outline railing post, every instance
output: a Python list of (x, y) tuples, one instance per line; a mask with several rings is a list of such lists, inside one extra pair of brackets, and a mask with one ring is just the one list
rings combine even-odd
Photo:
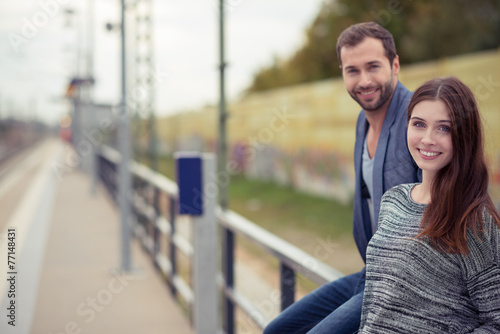
[(194, 252), (192, 261), (193, 271), (194, 308), (193, 312), (194, 325), (196, 334), (213, 334), (218, 332), (218, 291), (216, 279), (217, 275), (217, 224), (215, 212), (217, 200), (218, 186), (216, 182), (216, 171), (215, 158), (213, 154), (199, 155), (176, 153), (179, 196), (180, 214), (188, 214), (192, 216), (193, 244)]
[(110, 162), (109, 165), (109, 170), (108, 172), (110, 177), (112, 177), (112, 193), (113, 199), (118, 205), (119, 197), (119, 183), (118, 166), (116, 163)]
[(154, 215), (154, 219), (151, 223), (153, 224), (153, 239), (154, 243), (153, 252), (153, 260), (156, 265), (157, 255), (159, 254), (160, 248), (160, 232), (158, 226), (158, 222), (157, 224), (159, 213), (160, 215), (159, 202), (159, 194), (160, 194), (159, 190), (155, 185), (151, 185), (152, 188), (153, 186), (153, 203)]
[(282, 262), (280, 262), (280, 279), (281, 301), (281, 309), (282, 311), (292, 304), (294, 303), (295, 297), (295, 293), (296, 283), (295, 274), (294, 270)]
[[(224, 228), (223, 233), (223, 237), (222, 264), (222, 268), (224, 277), (225, 285), (228, 289), (234, 289), (234, 247), (235, 249), (234, 240), (234, 234), (231, 230)], [(234, 304), (232, 300), (223, 293), (223, 328), (226, 334), (234, 334), (235, 330), (234, 315)]]
[[(170, 195), (169, 198), (169, 221), (170, 225), (169, 246), (169, 257), (171, 265), (171, 277), (173, 278), (177, 273), (177, 250), (173, 238), (176, 232), (176, 199)], [(172, 281), (170, 285), (172, 294), (176, 295), (177, 291)]]
[(93, 152), (94, 156), (94, 159), (95, 163), (93, 167), (94, 169), (94, 175), (96, 175), (97, 182), (96, 184), (100, 181), (102, 181), (104, 184), (104, 181), (101, 175), (102, 171), (102, 159), (100, 153), (100, 152), (98, 149)]

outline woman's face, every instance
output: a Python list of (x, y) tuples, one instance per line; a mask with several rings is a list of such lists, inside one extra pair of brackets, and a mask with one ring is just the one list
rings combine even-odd
[(409, 150), (413, 158), (424, 174), (433, 177), (441, 169), (450, 163), (453, 153), (453, 148), (451, 134), (451, 120), (446, 105), (439, 99), (434, 101), (423, 101), (416, 104), (412, 112), (408, 127), (408, 132), (407, 137)]

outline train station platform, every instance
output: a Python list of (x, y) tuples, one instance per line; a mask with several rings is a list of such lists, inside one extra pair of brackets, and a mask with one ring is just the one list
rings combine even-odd
[(71, 148), (56, 139), (49, 139), (22, 153), (0, 166), (0, 273), (5, 278), (0, 280), (0, 290), (2, 294), (0, 313), (0, 333), (68, 334), (87, 333), (153, 334), (158, 333), (190, 334), (194, 332), (186, 315), (172, 297), (170, 291), (136, 241), (132, 239), (132, 261), (134, 269), (131, 273), (120, 273), (120, 222), (118, 212), (101, 187), (92, 193), (90, 177), (81, 172)]

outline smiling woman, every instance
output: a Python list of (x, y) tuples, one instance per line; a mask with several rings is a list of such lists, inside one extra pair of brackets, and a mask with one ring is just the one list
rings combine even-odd
[(366, 278), (360, 333), (467, 333), (479, 331), (491, 333), (500, 331), (500, 217), (488, 193), (488, 174), (483, 151), (482, 127), (478, 108), (472, 91), (456, 77), (430, 80), (415, 91), (408, 108), (408, 144), (410, 152), (422, 171), (422, 183), (399, 185), (386, 192), (382, 199), (379, 218), (379, 228), (370, 241), (367, 249)]

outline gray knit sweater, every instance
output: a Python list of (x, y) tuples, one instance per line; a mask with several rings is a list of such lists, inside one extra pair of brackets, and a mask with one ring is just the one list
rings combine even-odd
[(418, 234), (421, 218), (426, 206), (413, 201), (409, 194), (415, 184), (406, 184), (392, 188), (383, 195), (379, 219), (379, 228), (368, 245), (366, 267), (366, 280), (360, 329), (359, 333), (454, 333), (500, 333), (500, 233), (498, 227), (487, 212), (483, 215), (484, 225), (481, 240), (470, 231), (466, 234), (470, 253), (466, 255), (449, 254), (438, 251), (431, 247), (428, 241), (412, 239)]

